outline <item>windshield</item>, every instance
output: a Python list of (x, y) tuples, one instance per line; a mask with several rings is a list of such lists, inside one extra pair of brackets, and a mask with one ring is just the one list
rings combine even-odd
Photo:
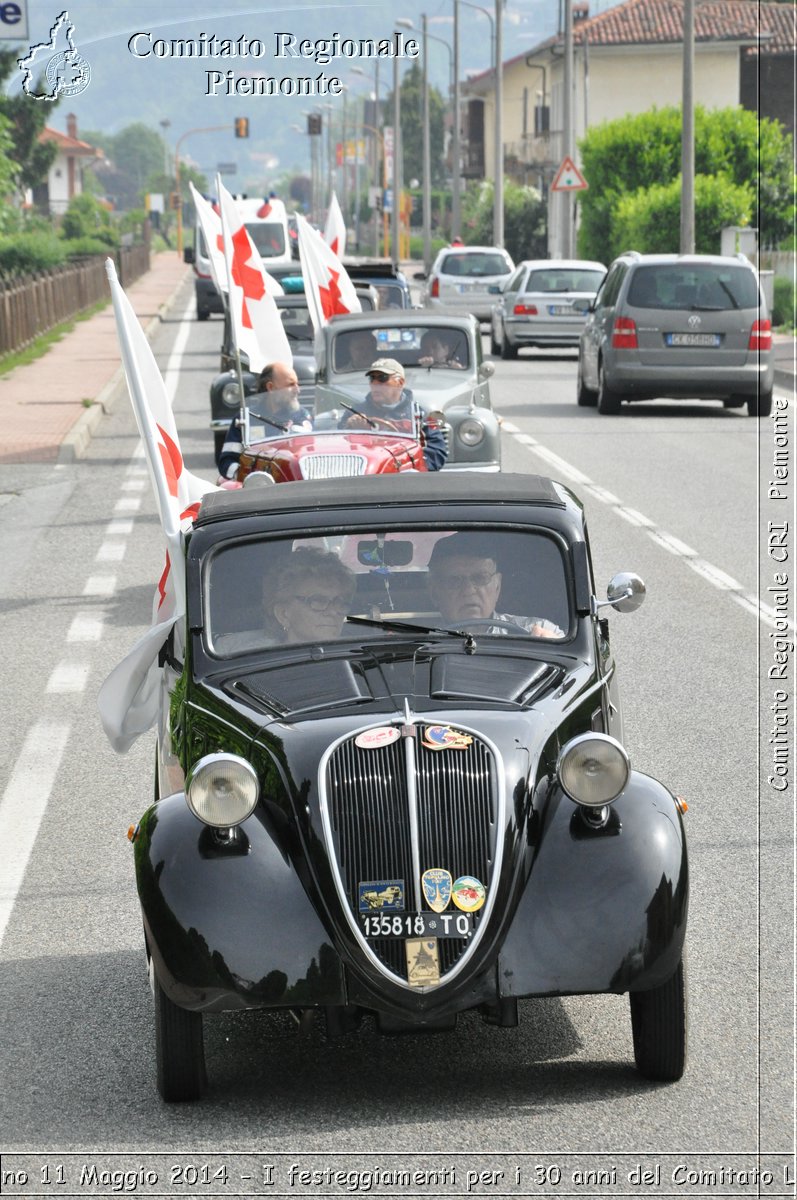
[(553, 292), (557, 293), (572, 292), (596, 293), (605, 273), (600, 270), (591, 270), (575, 268), (559, 268), (557, 269), (544, 269), (531, 271), (525, 284), (524, 292)]
[(204, 635), (210, 651), (219, 658), (292, 644), (312, 646), (327, 642), (357, 644), (405, 638), (473, 638), (487, 640), (510, 637), (542, 642), (561, 641), (568, 633), (571, 622), (564, 560), (559, 542), (543, 532), (451, 528), (432, 530), (416, 526), (285, 539), (261, 538), (220, 545), (204, 563)]
[(262, 258), (283, 257), (286, 253), (285, 227), (280, 223), (258, 221), (249, 223), (245, 226)]
[(334, 339), (332, 347), (333, 370), (337, 373), (359, 373), (363, 378), (363, 396), (368, 389), (364, 373), (377, 359), (388, 358), (397, 362), (406, 369), (414, 367), (425, 368), (438, 367), (461, 370), (471, 367), (468, 339), (463, 329), (420, 324), (413, 326), (389, 327), (339, 332)]
[(630, 283), (627, 301), (629, 305), (642, 308), (727, 310), (757, 308), (759, 304), (758, 287), (753, 271), (741, 265), (689, 264), (658, 265), (637, 267)]

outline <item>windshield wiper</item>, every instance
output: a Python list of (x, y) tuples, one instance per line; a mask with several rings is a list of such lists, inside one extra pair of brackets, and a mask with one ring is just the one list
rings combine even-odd
[(289, 427), (273, 420), (257, 412), (250, 408), (250, 415), (279, 430), (280, 432), (285, 433), (289, 432)]
[(417, 623), (406, 622), (398, 620), (369, 618), (353, 616), (346, 616), (346, 622), (401, 632), (407, 631), (412, 632), (437, 633), (464, 639), (464, 650), (470, 654), (474, 653), (477, 644), (472, 633), (462, 630)]
[(375, 429), (379, 428), (376, 422), (362, 412), (338, 398), (337, 401), (342, 407), (352, 413), (352, 414), (360, 416), (371, 428)]

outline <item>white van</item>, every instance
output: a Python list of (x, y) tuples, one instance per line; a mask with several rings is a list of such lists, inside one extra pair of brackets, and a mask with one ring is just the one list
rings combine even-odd
[[(262, 198), (247, 198), (235, 197), (236, 206), (253, 241), (267, 269), (279, 269), (281, 273), (292, 269), (293, 261), (286, 209), (284, 203), (276, 197)], [(206, 320), (212, 312), (223, 313), (222, 300), (214, 285), (203, 235), (198, 220), (195, 226), (193, 260), (197, 316), (199, 320)]]

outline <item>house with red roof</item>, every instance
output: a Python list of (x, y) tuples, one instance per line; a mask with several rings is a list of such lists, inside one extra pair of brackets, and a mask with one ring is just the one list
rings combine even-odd
[(47, 126), (38, 137), (40, 141), (54, 143), (58, 151), (48, 173), (47, 180), (33, 190), (32, 203), (41, 210), (56, 215), (64, 213), (71, 199), (83, 191), (83, 172), (85, 167), (105, 160), (102, 151), (79, 139), (77, 135), (77, 117), (73, 114), (67, 114), (67, 132), (63, 133)]
[[(680, 103), (682, 90), (683, 0), (627, 0), (590, 18), (585, 0), (573, 0), (574, 35), (573, 107), (576, 144), (589, 127), (624, 116)], [(778, 120), (794, 135), (795, 59), (795, 5), (754, 0), (696, 0), (694, 102), (708, 109), (739, 105)], [(563, 35), (558, 35), (503, 63), (503, 122), (505, 174), (546, 191), (563, 159)], [(465, 175), (475, 178), (493, 177), (494, 71), (490, 70), (470, 79), (461, 91), (465, 105)]]

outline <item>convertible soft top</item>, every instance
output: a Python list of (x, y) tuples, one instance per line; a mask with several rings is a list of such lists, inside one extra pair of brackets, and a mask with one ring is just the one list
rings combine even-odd
[(234, 491), (219, 491), (206, 494), (195, 522), (197, 527), (216, 521), (252, 515), (339, 508), (387, 508), (409, 502), (416, 504), (509, 504), (538, 505), (554, 508), (576, 510), (575, 501), (565, 489), (548, 478), (536, 475), (508, 474), (481, 475), (469, 472), (444, 473), (440, 472), (359, 477), (345, 482), (339, 479), (285, 483), (269, 487), (250, 487)]

